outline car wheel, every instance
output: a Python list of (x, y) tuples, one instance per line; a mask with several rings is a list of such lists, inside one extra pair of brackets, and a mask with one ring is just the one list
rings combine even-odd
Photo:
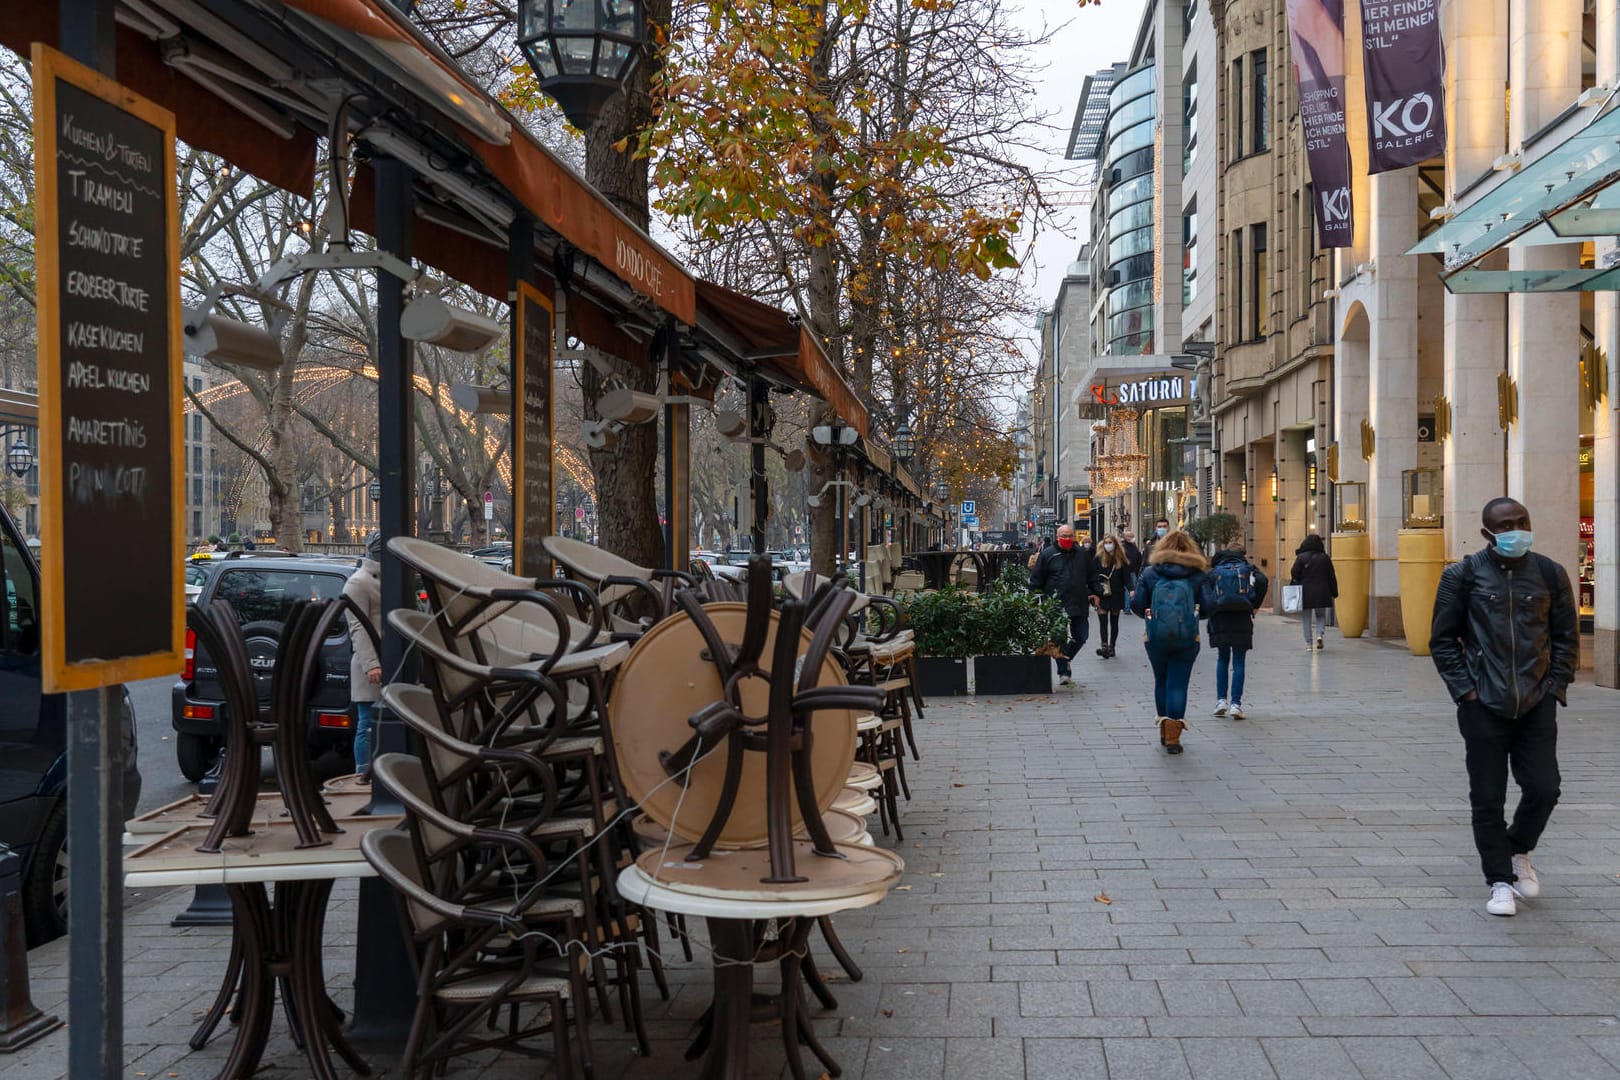
[(212, 767), (219, 751), (219, 743), (209, 736), (191, 733), (182, 733), (177, 736), (176, 747), (178, 766), (183, 776), (189, 781), (194, 783), (200, 781)]
[(68, 867), (66, 806), (64, 800), (59, 800), (48, 816), (33, 855), (28, 877), (23, 886), (23, 909), (29, 947), (53, 940), (67, 932)]

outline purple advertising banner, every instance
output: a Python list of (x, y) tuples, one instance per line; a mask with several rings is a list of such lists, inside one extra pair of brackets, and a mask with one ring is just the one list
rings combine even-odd
[(1345, 74), (1343, 0), (1287, 0), (1287, 17), (1307, 155), (1314, 193), (1319, 245), (1323, 248), (1351, 247), (1353, 236), (1349, 152), (1345, 104)]
[(1439, 0), (1361, 0), (1369, 139), (1369, 173), (1377, 173), (1417, 164), (1445, 153), (1446, 131), (1443, 103), (1445, 59), (1438, 18)]

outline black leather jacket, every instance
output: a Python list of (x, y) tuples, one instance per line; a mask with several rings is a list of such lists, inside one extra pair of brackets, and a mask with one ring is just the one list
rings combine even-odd
[(1473, 690), (1484, 707), (1497, 715), (1515, 719), (1529, 712), (1550, 692), (1563, 704), (1567, 687), (1574, 677), (1578, 653), (1578, 619), (1569, 580), (1561, 564), (1533, 552), (1517, 560), (1503, 559), (1487, 548), (1444, 570), (1436, 595), (1430, 644), (1431, 655), (1454, 700), (1460, 700)]
[(1031, 575), (1030, 584), (1031, 590), (1057, 597), (1062, 601), (1066, 614), (1073, 616), (1083, 616), (1089, 613), (1093, 564), (1092, 553), (1078, 544), (1066, 551), (1054, 544), (1042, 550)]

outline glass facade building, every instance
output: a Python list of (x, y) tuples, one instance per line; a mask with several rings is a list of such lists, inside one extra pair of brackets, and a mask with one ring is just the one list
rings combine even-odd
[(1121, 75), (1110, 86), (1108, 115), (1099, 144), (1101, 176), (1099, 209), (1104, 243), (1098, 245), (1099, 279), (1105, 284), (1107, 297), (1098, 352), (1109, 355), (1141, 355), (1155, 352), (1156, 273), (1155, 164), (1157, 150), (1156, 79), (1154, 66), (1148, 65)]

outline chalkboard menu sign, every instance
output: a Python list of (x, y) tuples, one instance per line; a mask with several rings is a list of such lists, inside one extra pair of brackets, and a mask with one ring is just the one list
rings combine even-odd
[(515, 427), (514, 445), (519, 448), (514, 488), (517, 494), (514, 516), (518, 573), (532, 578), (550, 578), (551, 562), (542, 545), (543, 539), (555, 532), (553, 460), (554, 413), (553, 343), (554, 317), (553, 302), (527, 282), (519, 282), (516, 297), (516, 340), (514, 349), (513, 385), (520, 388), (512, 421)]
[(36, 175), (36, 254), (41, 433), (44, 679), (47, 691), (81, 689), (176, 672), (181, 668), (183, 459), (179, 418), (181, 368), (173, 115), (52, 49), (36, 44), (33, 48)]

